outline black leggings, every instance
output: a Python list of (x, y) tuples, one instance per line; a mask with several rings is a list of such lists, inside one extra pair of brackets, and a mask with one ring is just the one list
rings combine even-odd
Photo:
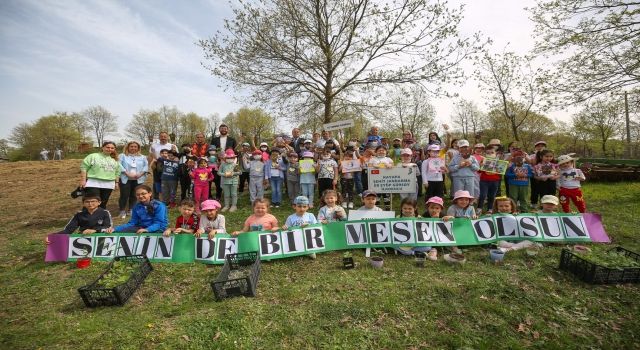
[(111, 189), (99, 188), (89, 187), (85, 187), (85, 195), (93, 195), (97, 196), (101, 198), (101, 202), (100, 207), (104, 209), (106, 209), (107, 204), (111, 194), (113, 190)]
[(138, 181), (129, 179), (125, 185), (120, 180), (120, 185), (119, 210), (123, 212), (126, 208), (128, 202), (129, 205), (129, 210), (131, 210), (135, 205), (137, 201), (135, 193), (135, 189), (138, 185)]

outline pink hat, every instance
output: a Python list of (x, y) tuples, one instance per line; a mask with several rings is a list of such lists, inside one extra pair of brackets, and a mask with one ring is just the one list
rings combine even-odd
[(427, 147), (428, 152), (429, 151), (440, 151), (440, 146), (436, 144), (432, 144)]
[(401, 150), (401, 155), (412, 155), (413, 153), (410, 148), (405, 148)]
[(431, 203), (437, 204), (444, 208), (444, 202), (442, 198), (437, 196), (433, 196), (427, 200), (426, 205), (427, 206)]
[(302, 157), (305, 158), (312, 158), (314, 156), (312, 152), (306, 151), (302, 153)]
[(216, 209), (216, 210), (221, 208), (221, 204), (218, 201), (214, 200), (206, 200), (201, 203), (201, 208), (203, 211), (207, 210)]
[(228, 158), (234, 158), (236, 157), (235, 152), (231, 149), (227, 149), (225, 152), (225, 157)]
[(460, 198), (465, 198), (474, 199), (474, 197), (468, 192), (470, 191), (463, 190), (459, 190), (455, 192), (453, 200), (454, 201)]

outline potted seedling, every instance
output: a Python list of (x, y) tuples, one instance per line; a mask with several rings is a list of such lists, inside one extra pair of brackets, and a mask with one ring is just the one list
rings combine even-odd
[(92, 258), (88, 257), (90, 253), (88, 250), (84, 249), (81, 252), (83, 257), (78, 259), (76, 263), (77, 268), (82, 269), (89, 267), (91, 264), (91, 259)]
[(343, 267), (345, 269), (351, 269), (355, 268), (355, 265), (353, 257), (351, 252), (349, 251), (347, 251), (343, 253), (343, 259), (342, 257)]
[[(384, 261), (383, 257), (379, 255), (373, 255), (370, 259), (370, 263), (373, 268), (382, 268)], [(378, 253), (373, 253), (376, 254)]]
[(417, 267), (425, 267), (426, 255), (424, 252), (415, 252), (415, 262)]

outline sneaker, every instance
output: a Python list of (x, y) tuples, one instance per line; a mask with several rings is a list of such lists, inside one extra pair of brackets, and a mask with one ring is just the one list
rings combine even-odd
[(427, 254), (428, 259), (432, 261), (437, 261), (438, 258), (437, 254), (437, 250), (436, 248), (432, 248)]
[(348, 203), (347, 205), (347, 202), (342, 202), (342, 206), (343, 208), (347, 207)]
[(452, 247), (451, 251), (456, 254), (463, 254), (463, 251), (458, 247)]
[(276, 203), (275, 208), (280, 208), (280, 206), (281, 205), (277, 204)]
[(479, 216), (477, 217), (481, 216), (482, 212), (482, 209), (478, 208), (477, 210), (476, 208), (476, 216)]
[(235, 206), (231, 206), (229, 210), (229, 212), (233, 212), (237, 211), (237, 207)]
[(488, 209), (486, 213), (490, 215), (493, 214), (493, 210), (490, 209), (489, 211)]
[(226, 206), (222, 208), (221, 211), (221, 212), (225, 212), (229, 210), (229, 208), (230, 207)]
[(119, 215), (121, 219), (125, 219), (127, 214), (127, 212), (125, 211), (120, 211), (120, 214)]
[(355, 208), (354, 207), (354, 206), (353, 202), (349, 202), (348, 204), (348, 208), (351, 209)]

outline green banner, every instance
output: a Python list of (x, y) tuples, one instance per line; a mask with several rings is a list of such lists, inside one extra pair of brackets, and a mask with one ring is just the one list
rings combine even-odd
[(73, 261), (85, 257), (101, 260), (109, 260), (117, 256), (140, 254), (146, 255), (151, 261), (180, 263), (199, 262), (210, 264), (222, 264), (227, 253), (258, 251), (262, 260), (267, 260), (348, 249), (412, 246), (469, 246), (493, 243), (499, 240), (528, 240), (544, 242), (592, 242), (591, 230), (601, 236), (603, 232), (600, 220), (586, 222), (582, 214), (524, 214), (520, 215), (492, 215), (475, 220), (465, 219), (456, 219), (446, 222), (439, 219), (415, 218), (375, 219), (296, 227), (276, 232), (248, 232), (235, 237), (225, 234), (219, 234), (211, 241), (205, 237), (197, 238), (189, 234), (182, 234), (165, 237), (159, 234), (115, 234), (71, 235), (66, 239), (57, 239), (48, 247), (47, 256), (53, 256), (46, 261)]

